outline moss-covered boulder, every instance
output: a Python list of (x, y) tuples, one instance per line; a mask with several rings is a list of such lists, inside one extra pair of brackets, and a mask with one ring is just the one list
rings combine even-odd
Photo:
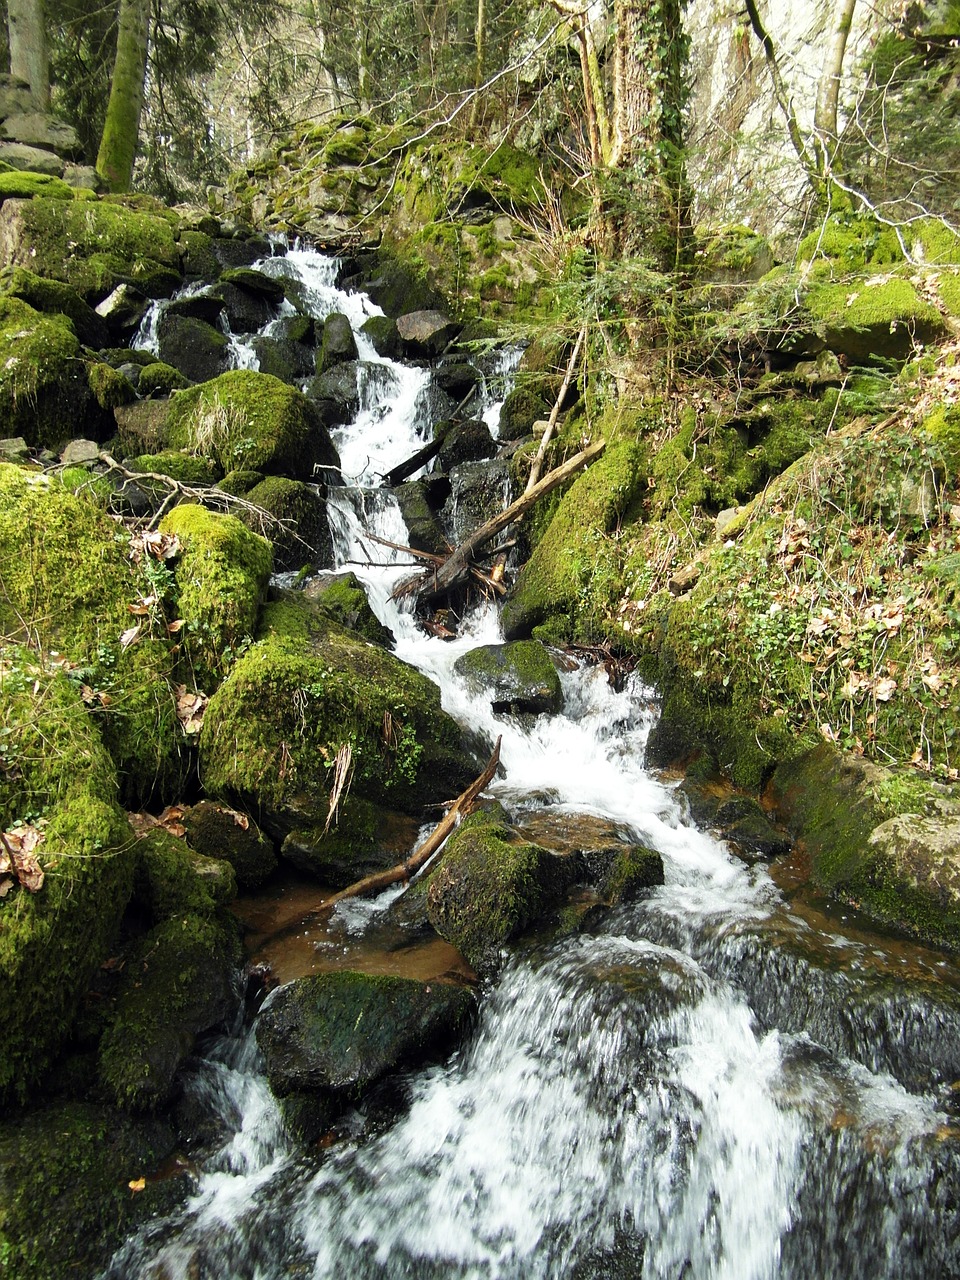
[(229, 358), (228, 338), (213, 325), (189, 316), (180, 315), (167, 311), (161, 318), (157, 332), (159, 357), (162, 362), (174, 368), (189, 382), (202, 382), (215, 378), (227, 369)]
[(628, 830), (613, 821), (591, 814), (545, 809), (524, 816), (517, 826), (523, 837), (575, 863), (575, 880), (592, 888), (605, 904), (614, 905), (632, 899), (643, 890), (664, 883), (663, 859), (659, 853), (647, 847), (635, 844)]
[(833, 896), (857, 906), (875, 918), (930, 943), (960, 950), (960, 797), (954, 788), (938, 785), (910, 771), (886, 769), (824, 744), (777, 767), (771, 781), (771, 794), (785, 823), (799, 836), (810, 856), (814, 882)]
[[(147, 554), (130, 557), (131, 545), (106, 513), (96, 486), (84, 485), (75, 493), (54, 477), (28, 474), (11, 465), (0, 465), (0, 551), (3, 591), (0, 600), (0, 628), (7, 636), (16, 636), (58, 652), (75, 664), (75, 674), (100, 724), (105, 741), (121, 772), (124, 798), (133, 804), (147, 799), (157, 790), (177, 787), (184, 771), (183, 744), (169, 682), (173, 667), (172, 642), (157, 592), (167, 586), (163, 565)], [(130, 607), (152, 595), (155, 600), (137, 625)]]
[(388, 1073), (438, 1060), (453, 1048), (469, 1026), (477, 999), (470, 989), (451, 984), (343, 971), (300, 979), (279, 990), (257, 1022), (257, 1040), (265, 1058), (270, 1086), (279, 1097), (301, 1091), (323, 1091), (351, 1101)]
[(197, 1035), (226, 1021), (237, 1003), (233, 979), (241, 953), (236, 928), (208, 915), (186, 914), (166, 919), (143, 938), (127, 961), (121, 986), (107, 1020), (107, 1026), (99, 1045), (99, 1076), (104, 1087), (119, 1106), (133, 1110), (149, 1110), (169, 1099), (177, 1072), (190, 1053)]
[(542, 916), (562, 895), (577, 876), (577, 861), (557, 855), (539, 846), (520, 840), (505, 822), (502, 812), (479, 810), (467, 817), (448, 841), (440, 865), (430, 875), (426, 886), (429, 921), (440, 935), (455, 946), (474, 967), (481, 971), (495, 967), (503, 946)]
[[(153, 1118), (134, 1119), (112, 1108), (84, 1103), (51, 1105), (0, 1125), (0, 1269), (13, 1280), (61, 1280), (65, 1277), (97, 1275), (126, 1237), (152, 1216), (168, 1212), (190, 1190), (186, 1176), (154, 1177), (175, 1146), (175, 1136), (169, 1124)], [(143, 1179), (142, 1191), (130, 1190)]]
[(361, 327), (361, 333), (368, 337), (378, 355), (395, 359), (399, 354), (399, 336), (395, 320), (386, 315), (369, 317)]
[(473, 769), (459, 750), (460, 730), (441, 709), (437, 686), (388, 652), (329, 620), (308, 604), (289, 601), (265, 607), (259, 641), (243, 653), (207, 707), (201, 739), (201, 772), (208, 794), (234, 798), (241, 807), (261, 816), (269, 830), (284, 834), (294, 827), (326, 826), (338, 754), (350, 749), (351, 795), (406, 811), (460, 794)]
[(173, 448), (186, 448), (212, 457), (226, 471), (243, 468), (309, 481), (324, 467), (339, 468), (339, 458), (327, 431), (313, 405), (300, 391), (269, 375), (247, 370), (235, 370), (180, 394), (170, 403), (169, 438)]
[(276, 870), (278, 862), (273, 842), (266, 837), (252, 818), (226, 805), (204, 800), (184, 811), (183, 819), (188, 845), (207, 860), (219, 860), (231, 865), (235, 874), (238, 885), (246, 889), (256, 888)]
[[(629, 510), (637, 497), (646, 487), (646, 474), (642, 466), (642, 452), (634, 443), (626, 442), (613, 446), (577, 480), (563, 498), (545, 534), (521, 572), (503, 607), (503, 629), (508, 640), (528, 636), (533, 628), (555, 618), (561, 619), (560, 632), (569, 631), (570, 621), (577, 613), (582, 591), (589, 581), (598, 582), (598, 554), (606, 534)], [(585, 618), (582, 624), (589, 628), (591, 619)]]
[(563, 698), (559, 676), (548, 651), (539, 641), (529, 640), (481, 646), (458, 657), (454, 668), (473, 692), (488, 697), (494, 710), (501, 712), (556, 713), (561, 709)]
[(68, 1039), (91, 976), (108, 956), (132, 888), (134, 864), (129, 827), (118, 805), (116, 769), (83, 702), (77, 684), (24, 648), (6, 647), (0, 650), (2, 761), (0, 772), (0, 829), (7, 830), (15, 823), (41, 823), (42, 839), (36, 851), (45, 878), (36, 893), (17, 886), (0, 899), (0, 1016), (4, 1030), (0, 1044), (0, 1097), (25, 1099), (33, 1095), (40, 1075)]
[(316, 354), (316, 373), (321, 374), (341, 363), (358, 360), (358, 349), (348, 317), (340, 313), (331, 313), (324, 321), (321, 344)]
[(416, 843), (416, 826), (410, 816), (349, 793), (338, 805), (335, 822), (294, 827), (284, 838), (281, 849), (282, 858), (305, 873), (314, 877), (323, 885), (337, 889), (344, 888), (367, 876), (392, 868), (405, 859)]
[(51, 199), (72, 200), (74, 196), (73, 188), (57, 176), (28, 170), (16, 170), (0, 173), (0, 202), (9, 199), (31, 199), (38, 196), (43, 196)]
[(109, 345), (110, 334), (106, 321), (80, 297), (76, 290), (61, 282), (44, 278), (25, 268), (19, 267), (12, 270), (3, 281), (4, 291), (15, 297), (19, 298), (37, 311), (48, 315), (65, 316), (71, 323), (78, 339), (85, 346), (98, 350)]
[(196, 504), (182, 504), (164, 518), (160, 531), (176, 536), (182, 549), (176, 564), (177, 608), (184, 625), (181, 635), (184, 655), (200, 687), (211, 688), (222, 678), (239, 649), (252, 638), (272, 567), (272, 552), (266, 540), (249, 530), (234, 516), (218, 514)]
[(157, 827), (138, 840), (136, 847), (137, 866), (134, 891), (135, 898), (155, 923), (186, 914), (212, 915), (218, 906), (226, 905), (236, 896), (237, 882), (231, 863), (227, 860), (210, 857), (194, 849), (183, 840), (162, 827)]
[(127, 206), (114, 200), (64, 200), (39, 197), (29, 200), (7, 199), (0, 209), (0, 265), (23, 266), (45, 277), (71, 284), (88, 302), (98, 302), (124, 279), (149, 292), (159, 270), (174, 274), (179, 280), (180, 263), (175, 238), (175, 221), (157, 212)]
[(88, 380), (89, 362), (84, 358), (80, 343), (68, 318), (60, 314), (42, 314), (16, 296), (0, 296), (0, 407), (7, 435), (22, 435), (31, 445), (57, 448), (66, 440), (78, 434), (102, 441), (112, 428), (111, 416), (98, 401)]
[(412, 480), (396, 486), (393, 492), (406, 526), (409, 545), (413, 548), (434, 555), (442, 555), (448, 553), (449, 545), (431, 500), (427, 482), (423, 480)]
[(300, 481), (280, 476), (269, 476), (247, 492), (245, 498), (271, 518), (266, 523), (257, 512), (244, 511), (244, 519), (252, 527), (257, 528), (269, 538), (273, 546), (275, 567), (278, 572), (325, 566), (331, 564), (333, 552), (325, 502), (315, 489)]
[(371, 608), (362, 585), (353, 572), (344, 572), (319, 574), (309, 579), (304, 588), (304, 597), (314, 602), (324, 615), (340, 625), (360, 635), (372, 643), (391, 648), (395, 640), (392, 632), (379, 621)]

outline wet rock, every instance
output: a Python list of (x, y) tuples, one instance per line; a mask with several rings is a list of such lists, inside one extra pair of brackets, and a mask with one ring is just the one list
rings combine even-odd
[(135, 899), (147, 912), (154, 923), (189, 914), (212, 915), (217, 908), (233, 901), (237, 893), (237, 883), (232, 865), (225, 860), (209, 857), (195, 850), (163, 827), (158, 826), (136, 842), (137, 867), (134, 894)]
[(270, 242), (264, 237), (260, 236), (235, 238), (223, 236), (214, 236), (212, 240), (212, 250), (221, 267), (229, 270), (248, 266), (259, 259), (270, 256), (272, 252)]
[(233, 867), (239, 885), (246, 889), (256, 888), (273, 873), (278, 864), (273, 842), (268, 839), (250, 816), (221, 803), (205, 800), (184, 811), (183, 821), (189, 846), (208, 858), (223, 860)]
[(477, 419), (472, 419), (456, 423), (445, 433), (438, 458), (439, 465), (443, 471), (449, 471), (461, 463), (479, 461), (493, 457), (496, 453), (498, 447), (484, 421)]
[[(169, 1212), (190, 1190), (187, 1175), (151, 1179), (174, 1148), (174, 1133), (167, 1122), (152, 1118), (136, 1119), (109, 1107), (87, 1103), (56, 1103), (0, 1123), (0, 1252), (5, 1273), (11, 1277), (91, 1276), (99, 1273), (127, 1235), (152, 1216)], [(133, 1195), (128, 1183), (144, 1177), (144, 1189)]]
[(172, 366), (193, 382), (204, 382), (216, 377), (226, 369), (228, 354), (228, 346), (226, 337), (211, 325), (191, 317), (165, 312), (158, 325), (158, 353), (160, 360)]
[(274, 569), (279, 572), (329, 565), (333, 557), (331, 537), (326, 515), (326, 504), (313, 487), (299, 481), (280, 476), (269, 476), (245, 494), (248, 501), (264, 511), (278, 523), (266, 523), (254, 512), (243, 512), (243, 518), (248, 526), (265, 535), (274, 547)]
[(130, 338), (136, 332), (150, 304), (149, 300), (143, 292), (129, 284), (121, 283), (95, 308), (96, 313), (106, 322), (109, 332), (119, 338)]
[(257, 1041), (264, 1055), (268, 1080), (279, 1097), (302, 1091), (325, 1091), (353, 1099), (390, 1072), (440, 1059), (457, 1043), (469, 1026), (475, 1007), (475, 995), (466, 988), (440, 982), (426, 983), (399, 977), (378, 977), (346, 971), (297, 980), (279, 991), (261, 1013), (257, 1026)]
[(357, 274), (344, 280), (342, 286), (347, 292), (362, 289), (390, 317), (395, 319), (403, 314), (442, 305), (442, 300), (439, 294), (402, 264), (385, 253), (380, 253), (369, 266), (362, 267)]
[(436, 556), (448, 552), (448, 543), (429, 497), (426, 483), (422, 480), (414, 480), (396, 486), (393, 491), (408, 531), (408, 544), (414, 548)]
[(186, 297), (175, 299), (168, 303), (164, 310), (165, 315), (174, 315), (183, 316), (202, 321), (210, 325), (216, 325), (223, 307), (222, 300), (218, 297), (207, 294), (196, 294)]
[(362, 636), (373, 643), (392, 648), (394, 641), (393, 633), (378, 620), (369, 604), (365, 591), (354, 573), (348, 572), (319, 574), (308, 581), (303, 593), (306, 598), (316, 603), (325, 616)]
[(874, 828), (869, 837), (869, 845), (888, 879), (900, 885), (902, 892), (916, 894), (949, 916), (956, 916), (960, 911), (960, 806), (951, 806), (945, 813), (925, 815), (910, 813), (892, 818)]
[(533, 639), (498, 644), (483, 645), (464, 654), (455, 662), (455, 671), (466, 680), (472, 692), (488, 697), (494, 711), (556, 714), (562, 708), (563, 698), (559, 677), (549, 653), (543, 645)]
[(356, 415), (360, 405), (358, 386), (358, 364), (353, 362), (338, 365), (311, 379), (305, 386), (306, 394), (313, 400), (326, 402), (333, 406), (336, 423), (349, 423)]
[(534, 424), (537, 420), (548, 416), (551, 407), (539, 392), (527, 386), (519, 386), (510, 391), (505, 399), (501, 409), (498, 437), (502, 441), (511, 441), (518, 440), (532, 433)]
[(361, 327), (361, 331), (371, 342), (379, 355), (389, 358), (396, 358), (400, 351), (400, 341), (396, 321), (386, 316), (374, 316), (367, 319)]
[(337, 365), (352, 362), (358, 360), (358, 350), (349, 319), (341, 313), (331, 313), (324, 322), (321, 344), (316, 354), (316, 374), (321, 375)]
[(315, 356), (313, 349), (300, 342), (271, 336), (259, 335), (252, 339), (252, 345), (258, 361), (259, 371), (274, 376), (287, 383), (294, 384), (313, 373)]
[(748, 796), (738, 796), (725, 801), (717, 808), (713, 820), (723, 837), (734, 844), (747, 862), (776, 857), (789, 851), (792, 842), (784, 832), (774, 827), (769, 818), (757, 801)]
[(315, 342), (316, 330), (314, 317), (299, 314), (291, 316), (289, 315), (280, 317), (271, 328), (274, 337), (305, 345), (312, 348)]
[(231, 332), (235, 334), (256, 333), (273, 317), (275, 308), (263, 294), (250, 291), (226, 280), (222, 277), (210, 294), (220, 300), (221, 306), (226, 313)]
[(629, 900), (644, 889), (664, 883), (663, 857), (654, 850), (635, 843), (625, 828), (611, 820), (588, 814), (544, 811), (526, 816), (517, 827), (523, 835), (553, 852), (574, 860), (578, 868), (577, 880), (591, 887), (605, 903), (612, 905)]
[(452, 545), (458, 545), (485, 522), (503, 510), (509, 501), (510, 477), (508, 464), (500, 458), (484, 462), (462, 463), (451, 476), (451, 492), (442, 512), (442, 520)]
[(250, 294), (264, 299), (273, 306), (278, 306), (284, 299), (285, 289), (282, 281), (265, 273), (244, 266), (224, 271), (221, 277), (221, 283), (232, 285)]
[(338, 889), (347, 887), (368, 875), (390, 869), (405, 859), (416, 840), (416, 827), (411, 828), (409, 817), (349, 794), (340, 804), (335, 821), (328, 825), (320, 821), (294, 829), (284, 839), (281, 850), (284, 859), (324, 884)]
[(442, 364), (435, 374), (435, 380), (441, 389), (457, 401), (462, 400), (480, 381), (479, 371), (472, 365), (462, 361)]
[(479, 810), (468, 816), (448, 841), (441, 864), (430, 874), (427, 884), (427, 905), (429, 921), (441, 937), (452, 943), (478, 972), (488, 972), (497, 966), (503, 945), (539, 919), (577, 878), (576, 860), (559, 856), (535, 844), (521, 841), (505, 822), (502, 812)]
[(401, 315), (396, 322), (402, 351), (406, 356), (414, 358), (427, 358), (439, 356), (456, 337), (462, 327), (440, 311), (426, 310)]

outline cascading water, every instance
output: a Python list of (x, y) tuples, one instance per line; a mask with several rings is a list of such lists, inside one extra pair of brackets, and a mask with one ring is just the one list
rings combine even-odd
[[(579, 934), (519, 949), (485, 1000), (473, 1039), (451, 1062), (410, 1076), (400, 1117), (367, 1130), (360, 1116), (327, 1152), (299, 1150), (289, 1142), (258, 1066), (252, 1036), (217, 1043), (187, 1084), (226, 1135), (184, 1210), (130, 1240), (105, 1273), (112, 1280), (206, 1277), (273, 1280), (283, 1277), (554, 1278), (636, 1277), (651, 1280), (874, 1280), (960, 1276), (960, 1146), (950, 1120), (952, 1083), (960, 1077), (960, 975), (945, 957), (867, 933), (812, 904), (790, 901), (763, 866), (746, 866), (721, 843), (691, 826), (675, 791), (643, 769), (644, 744), (654, 717), (650, 695), (635, 679), (617, 694), (598, 668), (563, 673), (564, 712), (529, 724), (497, 716), (458, 682), (452, 667), (460, 653), (499, 636), (494, 610), (482, 611), (448, 644), (424, 636), (388, 596), (405, 560), (365, 535), (403, 544), (406, 535), (395, 502), (374, 480), (418, 447), (430, 422), (429, 375), (382, 360), (360, 346), (371, 375), (360, 416), (338, 440), (351, 486), (332, 491), (329, 506), (337, 554), (365, 582), (374, 611), (395, 632), (398, 653), (440, 683), (446, 708), (481, 737), (502, 734), (505, 774), (492, 788), (518, 824), (542, 812), (601, 815), (664, 855), (666, 884)], [(335, 292), (330, 262), (306, 251), (267, 263), (272, 273), (296, 274), (317, 315), (346, 310), (357, 327), (371, 311), (368, 301)]]

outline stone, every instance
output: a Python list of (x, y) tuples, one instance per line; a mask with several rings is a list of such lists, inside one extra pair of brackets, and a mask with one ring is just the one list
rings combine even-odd
[(351, 421), (356, 415), (359, 409), (360, 401), (358, 387), (358, 366), (356, 361), (335, 366), (324, 373), (311, 379), (305, 386), (305, 393), (313, 400), (326, 402), (332, 407), (335, 423), (340, 424)]
[(506, 643), (480, 646), (459, 657), (453, 668), (466, 682), (472, 691), (488, 697), (494, 712), (558, 713), (564, 702), (559, 676), (546, 648), (536, 640), (521, 640)]
[(91, 166), (72, 163), (66, 163), (63, 167), (62, 179), (70, 186), (77, 189), (98, 190), (99, 186), (99, 178), (95, 168)]
[(464, 462), (475, 462), (490, 458), (496, 454), (498, 446), (494, 440), (486, 423), (479, 419), (468, 419), (454, 424), (445, 434), (438, 458), (441, 469), (447, 471)]
[(330, 566), (333, 558), (331, 537), (326, 515), (326, 504), (314, 489), (301, 481), (282, 476), (269, 476), (247, 492), (246, 499), (279, 523), (264, 522), (256, 512), (242, 512), (247, 525), (268, 537), (273, 546), (275, 572), (298, 571), (305, 566), (312, 568)]
[(95, 307), (95, 312), (105, 320), (111, 333), (119, 337), (132, 336), (137, 330), (150, 304), (148, 298), (139, 290), (127, 283), (121, 283)]
[(341, 313), (331, 313), (324, 322), (321, 345), (316, 354), (316, 371), (319, 376), (339, 364), (358, 360), (358, 350), (349, 319)]
[(170, 428), (169, 424), (170, 404), (165, 400), (144, 400), (132, 404), (115, 407), (114, 412), (121, 446), (125, 454), (141, 455), (158, 453), (167, 447), (170, 442)]
[(461, 326), (442, 312), (433, 309), (402, 314), (396, 322), (402, 351), (407, 356), (415, 358), (440, 356), (460, 332)]
[(720, 804), (713, 817), (713, 822), (724, 838), (734, 844), (744, 860), (749, 862), (776, 857), (786, 853), (791, 849), (792, 842), (786, 834), (774, 826), (758, 802), (749, 796), (736, 796)]
[(303, 594), (305, 598), (316, 603), (324, 615), (343, 626), (361, 635), (371, 642), (388, 648), (393, 646), (394, 636), (390, 629), (380, 623), (369, 604), (366, 593), (356, 575), (350, 571), (336, 573), (328, 572), (321, 573), (309, 579), (304, 588)]
[(633, 898), (642, 890), (665, 882), (662, 856), (656, 851), (634, 843), (628, 830), (612, 820), (589, 814), (542, 810), (526, 817), (517, 827), (523, 836), (554, 852), (576, 860), (578, 868), (577, 877), (592, 888), (606, 904), (615, 905)]
[(280, 989), (261, 1013), (256, 1032), (272, 1090), (280, 1097), (302, 1091), (324, 1091), (354, 1100), (378, 1080), (395, 1071), (437, 1060), (451, 1050), (469, 1027), (477, 1002), (472, 990), (454, 984), (340, 971), (299, 979)]
[(692, 590), (700, 578), (702, 571), (702, 565), (697, 563), (688, 565), (674, 573), (668, 581), (668, 588), (672, 596), (681, 596)]
[(45, 113), (33, 111), (8, 115), (0, 125), (0, 137), (16, 142), (56, 152), (68, 158), (78, 154), (81, 150), (75, 129), (70, 125)]
[(165, 312), (161, 317), (157, 330), (159, 359), (176, 369), (193, 382), (206, 382), (224, 372), (228, 361), (228, 345), (226, 337), (212, 325), (191, 317)]
[(360, 330), (370, 341), (379, 355), (389, 358), (394, 358), (399, 355), (400, 343), (396, 322), (387, 316), (373, 316), (364, 322)]
[(887, 880), (899, 884), (902, 892), (916, 893), (945, 913), (955, 917), (960, 910), (960, 816), (949, 810), (943, 815), (903, 814), (892, 818), (874, 828), (869, 837), (868, 846), (877, 857)]
[(184, 811), (182, 819), (190, 847), (209, 858), (224, 860), (232, 866), (239, 886), (249, 889), (258, 887), (277, 869), (278, 861), (273, 843), (263, 833), (251, 817), (222, 803), (204, 800)]
[(4, 119), (11, 115), (22, 114), (31, 110), (33, 106), (33, 95), (28, 82), (8, 73), (2, 73), (0, 77), (0, 119)]
[(164, 306), (164, 315), (174, 315), (192, 318), (215, 326), (223, 309), (222, 299), (211, 294), (203, 293), (174, 299)]
[(7, 164), (13, 169), (55, 176), (63, 178), (67, 167), (62, 158), (50, 151), (20, 142), (0, 141), (0, 162)]
[(270, 374), (292, 385), (298, 384), (300, 380), (311, 375), (314, 371), (315, 356), (312, 348), (300, 342), (274, 336), (258, 335), (252, 339), (252, 345), (257, 358), (260, 372)]
[(25, 461), (30, 455), (30, 450), (23, 436), (0, 439), (0, 458), (6, 461), (12, 462)]
[(722, 539), (727, 531), (734, 523), (743, 509), (742, 507), (730, 507), (719, 512), (715, 519), (715, 535), (718, 539)]
[(227, 281), (220, 280), (211, 292), (211, 296), (219, 298), (222, 309), (226, 311), (231, 331), (236, 334), (257, 332), (274, 316), (274, 307), (262, 293), (254, 292)]
[(463, 361), (442, 364), (436, 372), (435, 380), (442, 390), (457, 400), (461, 400), (478, 385), (480, 374), (475, 367)]
[(237, 238), (215, 235), (212, 241), (213, 252), (222, 267), (229, 270), (248, 266), (259, 259), (271, 255), (270, 242), (264, 237), (243, 237)]
[(225, 270), (220, 278), (223, 283), (232, 285), (250, 294), (261, 297), (275, 307), (283, 301), (285, 294), (284, 282), (263, 272), (246, 267)]
[(402, 514), (407, 530), (408, 546), (435, 555), (447, 554), (449, 547), (423, 480), (414, 480), (395, 486), (392, 491)]
[(510, 500), (510, 476), (508, 464), (499, 458), (491, 461), (461, 463), (451, 476), (451, 492), (442, 512), (443, 525), (453, 545), (460, 545), (467, 537), (488, 520), (501, 512)]
[(67, 444), (60, 456), (61, 462), (66, 466), (90, 466), (97, 462), (99, 457), (99, 445), (94, 441), (82, 439), (74, 439)]

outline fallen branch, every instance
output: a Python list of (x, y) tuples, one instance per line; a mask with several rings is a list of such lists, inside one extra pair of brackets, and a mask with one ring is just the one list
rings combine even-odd
[(394, 486), (404, 481), (438, 455), (444, 442), (444, 436), (429, 442), (406, 460), (393, 468), (382, 477), (387, 486)]
[(432, 597), (442, 596), (471, 573), (473, 556), (490, 540), (521, 517), (543, 496), (559, 486), (602, 453), (605, 447), (605, 441), (599, 440), (553, 470), (500, 513), (486, 522), (453, 551), (437, 568), (404, 580), (394, 589), (393, 598), (397, 599), (412, 594), (426, 594)]
[(440, 848), (459, 823), (460, 819), (471, 811), (477, 799), (492, 779), (499, 763), (502, 738), (498, 738), (494, 750), (484, 770), (454, 802), (436, 827), (406, 861), (384, 871), (372, 874), (336, 893), (321, 905), (320, 910), (326, 911), (345, 899), (372, 894), (401, 881), (408, 881)]
[(540, 473), (545, 456), (559, 417), (560, 411), (575, 370), (578, 358), (586, 336), (586, 327), (582, 327), (570, 356), (562, 383), (532, 465), (525, 489), (525, 493), (533, 489), (540, 477)]

